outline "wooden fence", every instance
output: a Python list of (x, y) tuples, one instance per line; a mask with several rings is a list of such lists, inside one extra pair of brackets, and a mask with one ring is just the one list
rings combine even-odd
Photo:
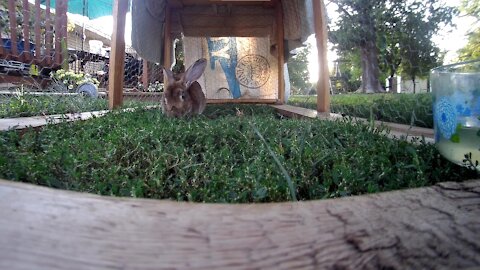
[[(41, 6), (41, 0), (36, 0), (33, 5), (27, 0), (22, 0), (21, 7), (21, 11), (16, 10), (18, 1), (12, 0), (8, 0), (8, 17), (9, 23), (6, 29), (2, 29), (0, 24), (0, 33), (9, 33), (9, 38), (0, 39), (0, 59), (12, 60), (30, 64), (35, 64), (40, 68), (45, 67), (54, 68), (59, 66), (63, 63), (62, 46), (62, 40), (66, 45), (67, 29), (67, 0), (56, 0), (55, 12), (52, 14), (50, 9), (51, 5), (51, 0), (44, 0), (45, 10)], [(23, 20), (21, 22), (17, 22), (18, 12), (21, 12)], [(35, 12), (30, 12), (32, 7)], [(33, 29), (33, 38), (31, 36)]]

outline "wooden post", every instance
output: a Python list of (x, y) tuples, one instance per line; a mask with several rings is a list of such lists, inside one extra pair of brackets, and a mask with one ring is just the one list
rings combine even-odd
[(171, 68), (172, 62), (172, 54), (173, 48), (171, 32), (171, 9), (168, 5), (168, 2), (166, 8), (165, 27), (165, 31), (164, 36), (165, 34), (164, 43), (164, 61), (163, 66), (167, 68)]
[(41, 29), (40, 25), (42, 21), (41, 18), (41, 13), (40, 0), (35, 0), (35, 20), (34, 24), (35, 42), (35, 58), (38, 62), (41, 58), (41, 46), (42, 48), (41, 39)]
[(10, 25), (11, 53), (12, 54), (14, 58), (18, 56), (17, 41), (17, 33), (16, 28), (17, 30), (16, 11), (16, 7), (15, 0), (8, 0), (8, 5), (9, 15)]
[(284, 33), (283, 10), (281, 0), (277, 0), (275, 8), (276, 15), (277, 35), (277, 50), (278, 56), (277, 54), (278, 66), (278, 104), (285, 104), (285, 90), (284, 67), (285, 60), (284, 53)]
[(120, 107), (123, 101), (124, 69), (125, 63), (125, 42), (124, 38), (126, 15), (128, 8), (128, 0), (115, 0), (113, 6), (113, 22), (112, 45), (110, 56), (109, 73), (109, 84), (108, 88), (109, 94), (108, 96), (109, 100), (109, 108), (114, 109)]
[(27, 62), (31, 60), (30, 49), (30, 33), (29, 29), (30, 29), (29, 23), (30, 19), (30, 9), (29, 5), (28, 0), (23, 0), (23, 19), (24, 17), (23, 24), (23, 29), (24, 45), (23, 52), (24, 58)]
[(149, 84), (150, 75), (149, 64), (148, 60), (144, 59), (142, 59), (142, 84), (144, 85), (144, 89), (147, 89)]
[(318, 53), (319, 75), (317, 86), (317, 112), (322, 113), (330, 113), (330, 100), (329, 79), (329, 75), (327, 57), (327, 41), (328, 37), (327, 32), (327, 22), (325, 8), (324, 4), (322, 0), (313, 0), (313, 9), (314, 19), (315, 33)]
[(46, 58), (46, 62), (49, 66), (52, 62), (51, 58), (51, 54), (53, 39), (52, 31), (51, 26), (50, 2), (50, 1), (51, 0), (46, 0), (45, 3), (46, 7), (45, 16), (45, 42), (46, 52), (45, 50)]
[(67, 22), (67, 14), (66, 16), (67, 8), (67, 0), (56, 0), (55, 15), (55, 62), (57, 65), (61, 65), (63, 61), (62, 43), (66, 44)]

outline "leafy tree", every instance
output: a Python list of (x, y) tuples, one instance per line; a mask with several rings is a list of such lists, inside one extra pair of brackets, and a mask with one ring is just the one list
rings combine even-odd
[(459, 60), (461, 61), (465, 61), (477, 59), (480, 59), (480, 27), (473, 32), (469, 34), (469, 37), (467, 45), (463, 48), (458, 51), (459, 55)]
[(417, 77), (427, 77), (431, 68), (440, 65), (443, 60), (443, 55), (440, 50), (432, 41), (433, 35), (438, 31), (443, 24), (451, 22), (453, 15), (458, 12), (453, 8), (441, 8), (436, 6), (436, 1), (430, 0), (431, 1), (416, 2), (406, 5), (405, 9), (406, 13), (402, 21), (402, 26), (400, 44), (400, 55), (402, 60), (401, 67), (403, 75), (411, 79), (413, 83), (415, 94), (415, 82)]
[(361, 83), (362, 69), (361, 71), (360, 65), (361, 61), (359, 51), (355, 51), (343, 54), (339, 60), (339, 67), (342, 74), (343, 79), (346, 84), (344, 87), (347, 92), (354, 92), (360, 87)]
[(377, 30), (376, 21), (378, 16), (377, 11), (384, 5), (383, 0), (334, 0), (333, 2), (337, 5), (340, 18), (334, 30), (330, 32), (330, 39), (336, 45), (336, 49), (342, 52), (351, 52), (357, 50), (360, 54), (361, 58), (362, 78), (362, 82), (359, 91), (368, 93), (383, 92), (383, 89), (379, 81), (379, 73), (378, 52), (376, 43), (377, 41)]
[(431, 36), (442, 26), (450, 23), (455, 10), (450, 7), (445, 7), (443, 2), (434, 0), (408, 0), (332, 0), (337, 6), (337, 10), (340, 15), (339, 21), (331, 27), (330, 38), (341, 54), (358, 50), (361, 56), (362, 84), (358, 91), (367, 93), (384, 92), (380, 83), (382, 74), (380, 68), (392, 77), (405, 62), (411, 62), (410, 66), (402, 67), (404, 71), (412, 67), (416, 67), (409, 70), (409, 75), (414, 77), (421, 75), (421, 71), (426, 70), (432, 62), (437, 63), (439, 55), (431, 40)]
[(476, 21), (480, 21), (480, 0), (462, 0), (462, 2), (460, 8), (460, 9), (465, 15), (474, 17), (478, 20)]
[[(458, 51), (460, 61), (465, 61), (469, 60), (480, 59), (480, 27), (476, 27), (478, 28), (469, 33), (468, 44), (467, 42), (466, 46)], [(464, 0), (461, 4), (460, 9), (464, 15), (469, 16), (476, 18), (477, 22), (480, 22), (480, 0)]]
[(305, 93), (311, 88), (311, 84), (309, 81), (308, 58), (309, 53), (310, 55), (311, 47), (309, 43), (304, 47), (298, 49), (297, 54), (291, 58), (288, 62), (288, 70), (290, 78), (290, 82), (292, 87), (292, 94), (298, 94)]

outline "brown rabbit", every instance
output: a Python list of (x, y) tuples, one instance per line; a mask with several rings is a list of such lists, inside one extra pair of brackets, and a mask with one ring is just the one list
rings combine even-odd
[(200, 114), (204, 111), (206, 104), (206, 99), (201, 87), (197, 81), (203, 73), (206, 67), (207, 63), (206, 59), (203, 58), (198, 60), (194, 63), (182, 74), (175, 76), (172, 71), (164, 68), (163, 70), (164, 74), (164, 94), (162, 100), (162, 111), (168, 116), (180, 117)]

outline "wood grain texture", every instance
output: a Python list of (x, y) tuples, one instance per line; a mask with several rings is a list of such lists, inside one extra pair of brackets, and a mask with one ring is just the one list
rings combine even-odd
[(20, 183), (0, 181), (0, 269), (254, 269), (460, 269), (480, 266), (480, 179), (461, 183), (443, 183), (433, 187), (330, 200), (290, 203), (232, 205), (218, 204), (197, 204), (162, 201), (104, 197), (51, 189)]
[(123, 87), (125, 60), (125, 42), (124, 37), (125, 29), (126, 15), (128, 8), (128, 0), (115, 0), (113, 6), (113, 22), (112, 45), (110, 56), (109, 71), (109, 83), (108, 87), (109, 97), (109, 108), (112, 109), (118, 108), (122, 105), (123, 99)]

